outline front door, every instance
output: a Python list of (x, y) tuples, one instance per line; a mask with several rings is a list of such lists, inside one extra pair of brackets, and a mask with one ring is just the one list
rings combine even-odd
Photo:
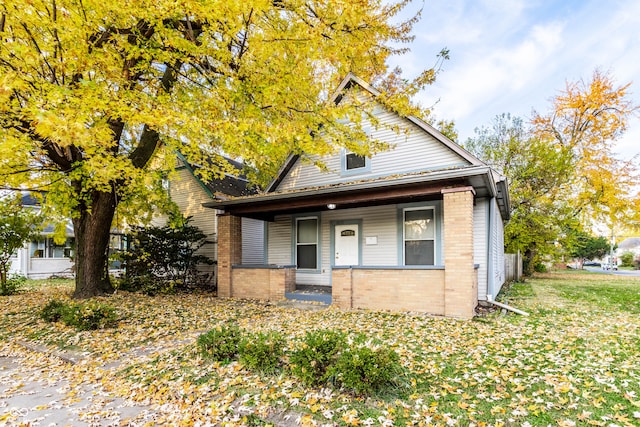
[(335, 225), (334, 234), (335, 232), (335, 240), (334, 265), (338, 266), (359, 265), (359, 247), (358, 224), (351, 224), (349, 225)]

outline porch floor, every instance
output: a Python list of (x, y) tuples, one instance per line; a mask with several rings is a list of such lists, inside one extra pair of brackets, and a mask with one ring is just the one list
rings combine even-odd
[(332, 304), (332, 289), (328, 286), (306, 285), (298, 285), (297, 283), (295, 291), (285, 293), (285, 297), (290, 300), (307, 301), (317, 302), (328, 305)]

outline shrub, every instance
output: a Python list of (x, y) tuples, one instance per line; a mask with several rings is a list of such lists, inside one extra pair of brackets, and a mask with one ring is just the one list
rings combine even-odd
[(394, 384), (403, 371), (398, 354), (391, 349), (371, 342), (360, 342), (343, 351), (334, 365), (330, 368), (329, 373), (337, 384), (354, 393), (361, 395), (381, 391), (384, 387)]
[(171, 215), (170, 220), (171, 224), (163, 227), (134, 227), (134, 232), (128, 236), (131, 246), (127, 251), (118, 255), (126, 270), (126, 275), (120, 286), (125, 290), (145, 293), (151, 295), (172, 293), (179, 290), (186, 290), (196, 287), (204, 287), (210, 284), (208, 275), (198, 271), (198, 265), (212, 265), (214, 261), (196, 252), (206, 243), (206, 235), (198, 228), (189, 224), (190, 219)]
[(621, 263), (621, 267), (633, 267), (634, 265), (634, 254), (631, 252), (624, 252), (620, 257)]
[(61, 301), (57, 300), (51, 300), (43, 307), (40, 313), (40, 317), (47, 322), (56, 322), (62, 320), (63, 314), (67, 307), (67, 304)]
[(542, 263), (539, 262), (534, 265), (534, 271), (538, 273), (546, 273), (548, 270), (546, 265)]
[(117, 320), (117, 314), (114, 308), (106, 304), (93, 300), (79, 303), (69, 302), (64, 302), (56, 300), (52, 300), (41, 310), (40, 314), (41, 318), (48, 322), (55, 322), (60, 321), (79, 330), (95, 330), (113, 326)]
[(346, 346), (346, 338), (344, 334), (336, 331), (328, 330), (318, 330), (307, 332), (299, 348), (292, 351), (289, 360), (289, 367), (294, 376), (300, 379), (306, 386), (316, 386), (325, 383), (328, 379), (328, 373), (329, 369), (337, 360), (340, 353)]
[(17, 293), (27, 280), (28, 279), (24, 276), (16, 274), (7, 278), (5, 282), (0, 287), (0, 295), (3, 296), (13, 295), (13, 294)]
[(63, 310), (62, 319), (65, 324), (72, 326), (79, 330), (94, 330), (101, 329), (113, 326), (117, 320), (116, 310), (112, 307), (106, 304), (93, 300), (89, 300), (81, 303), (71, 303)]
[(238, 353), (238, 348), (241, 336), (241, 332), (238, 326), (234, 322), (229, 324), (221, 325), (207, 332), (200, 335), (197, 340), (197, 345), (201, 355), (205, 358), (217, 361), (231, 361)]
[(257, 370), (266, 373), (272, 373), (276, 371), (280, 365), (284, 353), (284, 349), (286, 342), (282, 334), (276, 331), (272, 331), (267, 333), (250, 334), (242, 339), (239, 348), (239, 356), (240, 360), (243, 364), (251, 369)]

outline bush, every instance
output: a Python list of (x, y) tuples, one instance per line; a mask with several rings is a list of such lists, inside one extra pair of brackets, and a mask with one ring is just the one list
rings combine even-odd
[(540, 262), (539, 262), (534, 265), (534, 271), (538, 273), (546, 273), (548, 270), (546, 265)]
[(284, 353), (284, 349), (286, 342), (284, 337), (280, 332), (274, 331), (266, 333), (250, 334), (242, 339), (239, 348), (239, 357), (241, 362), (249, 368), (266, 373), (272, 373), (276, 371), (280, 365)]
[(94, 330), (101, 329), (113, 326), (117, 320), (117, 314), (114, 308), (106, 304), (93, 300), (79, 303), (67, 302), (67, 303), (56, 300), (52, 300), (42, 309), (40, 315), (45, 321), (52, 322), (60, 321), (79, 330)]
[(47, 322), (56, 322), (62, 320), (63, 314), (67, 307), (67, 304), (61, 301), (57, 300), (52, 300), (44, 306), (40, 312), (40, 317)]
[(131, 248), (125, 252), (118, 255), (126, 270), (126, 275), (119, 287), (125, 290), (144, 293), (150, 295), (171, 293), (181, 290), (188, 290), (195, 287), (204, 287), (210, 284), (208, 275), (199, 272), (198, 265), (212, 265), (214, 261), (196, 252), (206, 243), (206, 235), (198, 228), (189, 224), (191, 218), (184, 218), (173, 216), (170, 219), (171, 224), (163, 227), (134, 227), (134, 232), (127, 237), (131, 243)]
[(26, 283), (27, 279), (26, 277), (21, 275), (16, 274), (6, 279), (6, 281), (0, 287), (0, 296), (5, 296), (12, 295), (18, 292), (22, 286)]
[(398, 354), (390, 348), (369, 342), (360, 342), (355, 344), (341, 353), (334, 366), (330, 368), (329, 373), (337, 384), (354, 393), (361, 395), (381, 391), (384, 387), (394, 384), (403, 371)]
[(241, 337), (241, 332), (238, 326), (233, 323), (220, 326), (200, 335), (197, 340), (197, 345), (200, 353), (204, 358), (216, 361), (231, 361), (238, 353), (238, 349)]
[(335, 364), (341, 351), (346, 347), (346, 338), (344, 334), (336, 331), (328, 330), (318, 330), (307, 332), (299, 348), (292, 351), (289, 360), (290, 365), (289, 367), (293, 375), (300, 379), (302, 383), (308, 386), (316, 386), (327, 382), (329, 374), (328, 372), (330, 367)]
[(621, 263), (621, 267), (633, 267), (634, 265), (634, 254), (631, 252), (624, 252), (620, 257)]

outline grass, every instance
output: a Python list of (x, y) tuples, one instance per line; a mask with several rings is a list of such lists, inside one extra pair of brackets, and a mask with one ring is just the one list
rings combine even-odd
[[(163, 407), (159, 424), (265, 425), (286, 423), (281, 419), (274, 421), (276, 414), (284, 413), (301, 425), (420, 425), (499, 426), (637, 426), (640, 422), (640, 279), (575, 271), (546, 274), (509, 287), (500, 296), (501, 300), (531, 313), (529, 317), (496, 312), (469, 322), (415, 314), (341, 310), (304, 311), (251, 301), (220, 300), (205, 294), (152, 297), (122, 293), (102, 299), (117, 307), (121, 319), (118, 328), (82, 333), (57, 324), (43, 323), (36, 312), (51, 299), (69, 297), (71, 282), (39, 282), (17, 295), (0, 298), (0, 328), (4, 352), (21, 339), (58, 349), (72, 348), (92, 354), (79, 369), (55, 366), (48, 368), (51, 375), (64, 374), (87, 382), (94, 378), (115, 394)], [(225, 364), (202, 360), (193, 341), (201, 333), (233, 318), (249, 332), (281, 331), (290, 341), (299, 339), (307, 329), (334, 329), (379, 339), (398, 353), (407, 373), (398, 386), (364, 399), (333, 388), (306, 388), (284, 371), (271, 375), (252, 372), (237, 362)], [(117, 363), (118, 369), (105, 369)]]

